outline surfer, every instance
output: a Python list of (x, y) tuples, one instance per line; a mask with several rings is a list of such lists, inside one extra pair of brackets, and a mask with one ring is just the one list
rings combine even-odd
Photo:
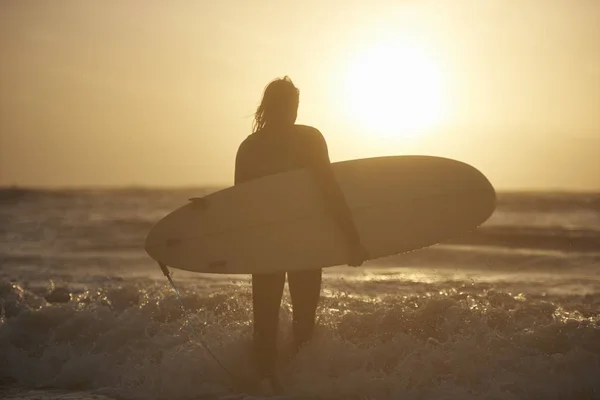
[[(362, 245), (348, 206), (331, 168), (326, 141), (320, 132), (313, 127), (295, 124), (299, 103), (299, 91), (287, 76), (271, 82), (265, 89), (262, 100), (255, 113), (252, 133), (240, 145), (236, 156), (235, 171), (235, 185), (268, 175), (305, 167), (309, 168), (322, 194), (326, 208), (347, 239), (348, 247), (348, 266), (360, 266), (368, 257), (368, 253)], [(254, 355), (259, 379), (269, 379), (274, 391), (281, 389), (274, 370), (277, 353), (276, 344), (279, 311), (286, 277), (286, 272), (276, 273), (252, 274)], [(308, 269), (304, 271), (294, 271), (287, 274), (293, 309), (293, 326), (294, 348), (295, 352), (312, 337), (315, 324), (316, 309), (320, 297), (322, 269)]]

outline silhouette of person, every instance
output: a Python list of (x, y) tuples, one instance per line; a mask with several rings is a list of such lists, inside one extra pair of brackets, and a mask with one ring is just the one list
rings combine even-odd
[[(313, 127), (295, 124), (299, 102), (299, 91), (288, 76), (270, 83), (265, 89), (262, 100), (256, 111), (253, 126), (253, 132), (240, 145), (236, 156), (235, 173), (235, 185), (268, 175), (305, 167), (310, 170), (323, 196), (326, 208), (347, 239), (348, 247), (348, 265), (359, 266), (368, 258), (368, 253), (362, 245), (348, 206), (332, 171), (326, 141), (320, 132)], [(285, 272), (252, 274), (253, 320), (253, 351), (258, 375), (261, 380), (269, 379), (274, 391), (281, 389), (275, 373), (275, 364), (277, 353), (276, 344), (279, 312), (286, 276)], [(315, 315), (320, 295), (322, 269), (310, 269), (310, 264), (305, 271), (287, 272), (293, 311), (293, 327), (294, 347), (296, 351), (311, 338), (315, 324)]]

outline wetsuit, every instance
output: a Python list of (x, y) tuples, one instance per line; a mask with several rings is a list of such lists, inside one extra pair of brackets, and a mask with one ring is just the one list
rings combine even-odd
[[(240, 146), (236, 157), (235, 176), (235, 184), (241, 183), (268, 175), (305, 167), (309, 168), (322, 192), (325, 203), (331, 214), (347, 237), (350, 245), (358, 242), (358, 236), (349, 216), (349, 211), (333, 175), (326, 142), (321, 133), (315, 128), (299, 125), (291, 125), (277, 129), (267, 127), (250, 135)], [(277, 353), (276, 344), (279, 310), (285, 282), (286, 272), (252, 275), (252, 286), (254, 325), (254, 353), (259, 373), (263, 378), (271, 375), (274, 369)], [(297, 349), (311, 338), (314, 329), (316, 309), (320, 295), (322, 269), (312, 269), (304, 271), (288, 272), (288, 280), (293, 309), (293, 324), (294, 344)]]

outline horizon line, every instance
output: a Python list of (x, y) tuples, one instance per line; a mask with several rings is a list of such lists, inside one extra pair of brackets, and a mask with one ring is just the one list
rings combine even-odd
[[(9, 190), (40, 191), (93, 191), (97, 190), (104, 191), (129, 191), (136, 190), (143, 191), (186, 190), (211, 189), (222, 190), (235, 186), (231, 184), (208, 183), (204, 184), (195, 183), (195, 184), (162, 185), (134, 184), (119, 185), (115, 184), (111, 185), (104, 184), (96, 185), (26, 185), (12, 184), (10, 185), (0, 184), (0, 191)], [(552, 187), (547, 188), (523, 187), (495, 187), (496, 193), (563, 193), (586, 194), (600, 194), (600, 188), (580, 189), (576, 188)]]

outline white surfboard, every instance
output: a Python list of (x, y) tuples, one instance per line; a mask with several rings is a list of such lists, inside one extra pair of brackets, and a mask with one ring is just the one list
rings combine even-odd
[[(239, 274), (300, 270), (347, 264), (347, 248), (343, 235), (326, 211), (318, 190), (308, 170), (302, 169), (269, 176), (219, 191), (190, 202), (166, 216), (150, 230), (144, 248), (152, 258), (170, 267), (197, 272)], [(478, 170), (464, 163), (444, 158), (421, 156), (394, 156), (347, 161), (332, 164), (336, 177), (350, 207), (363, 243), (373, 259), (423, 248), (472, 230), (489, 218), (495, 207), (495, 192), (491, 184)]]

